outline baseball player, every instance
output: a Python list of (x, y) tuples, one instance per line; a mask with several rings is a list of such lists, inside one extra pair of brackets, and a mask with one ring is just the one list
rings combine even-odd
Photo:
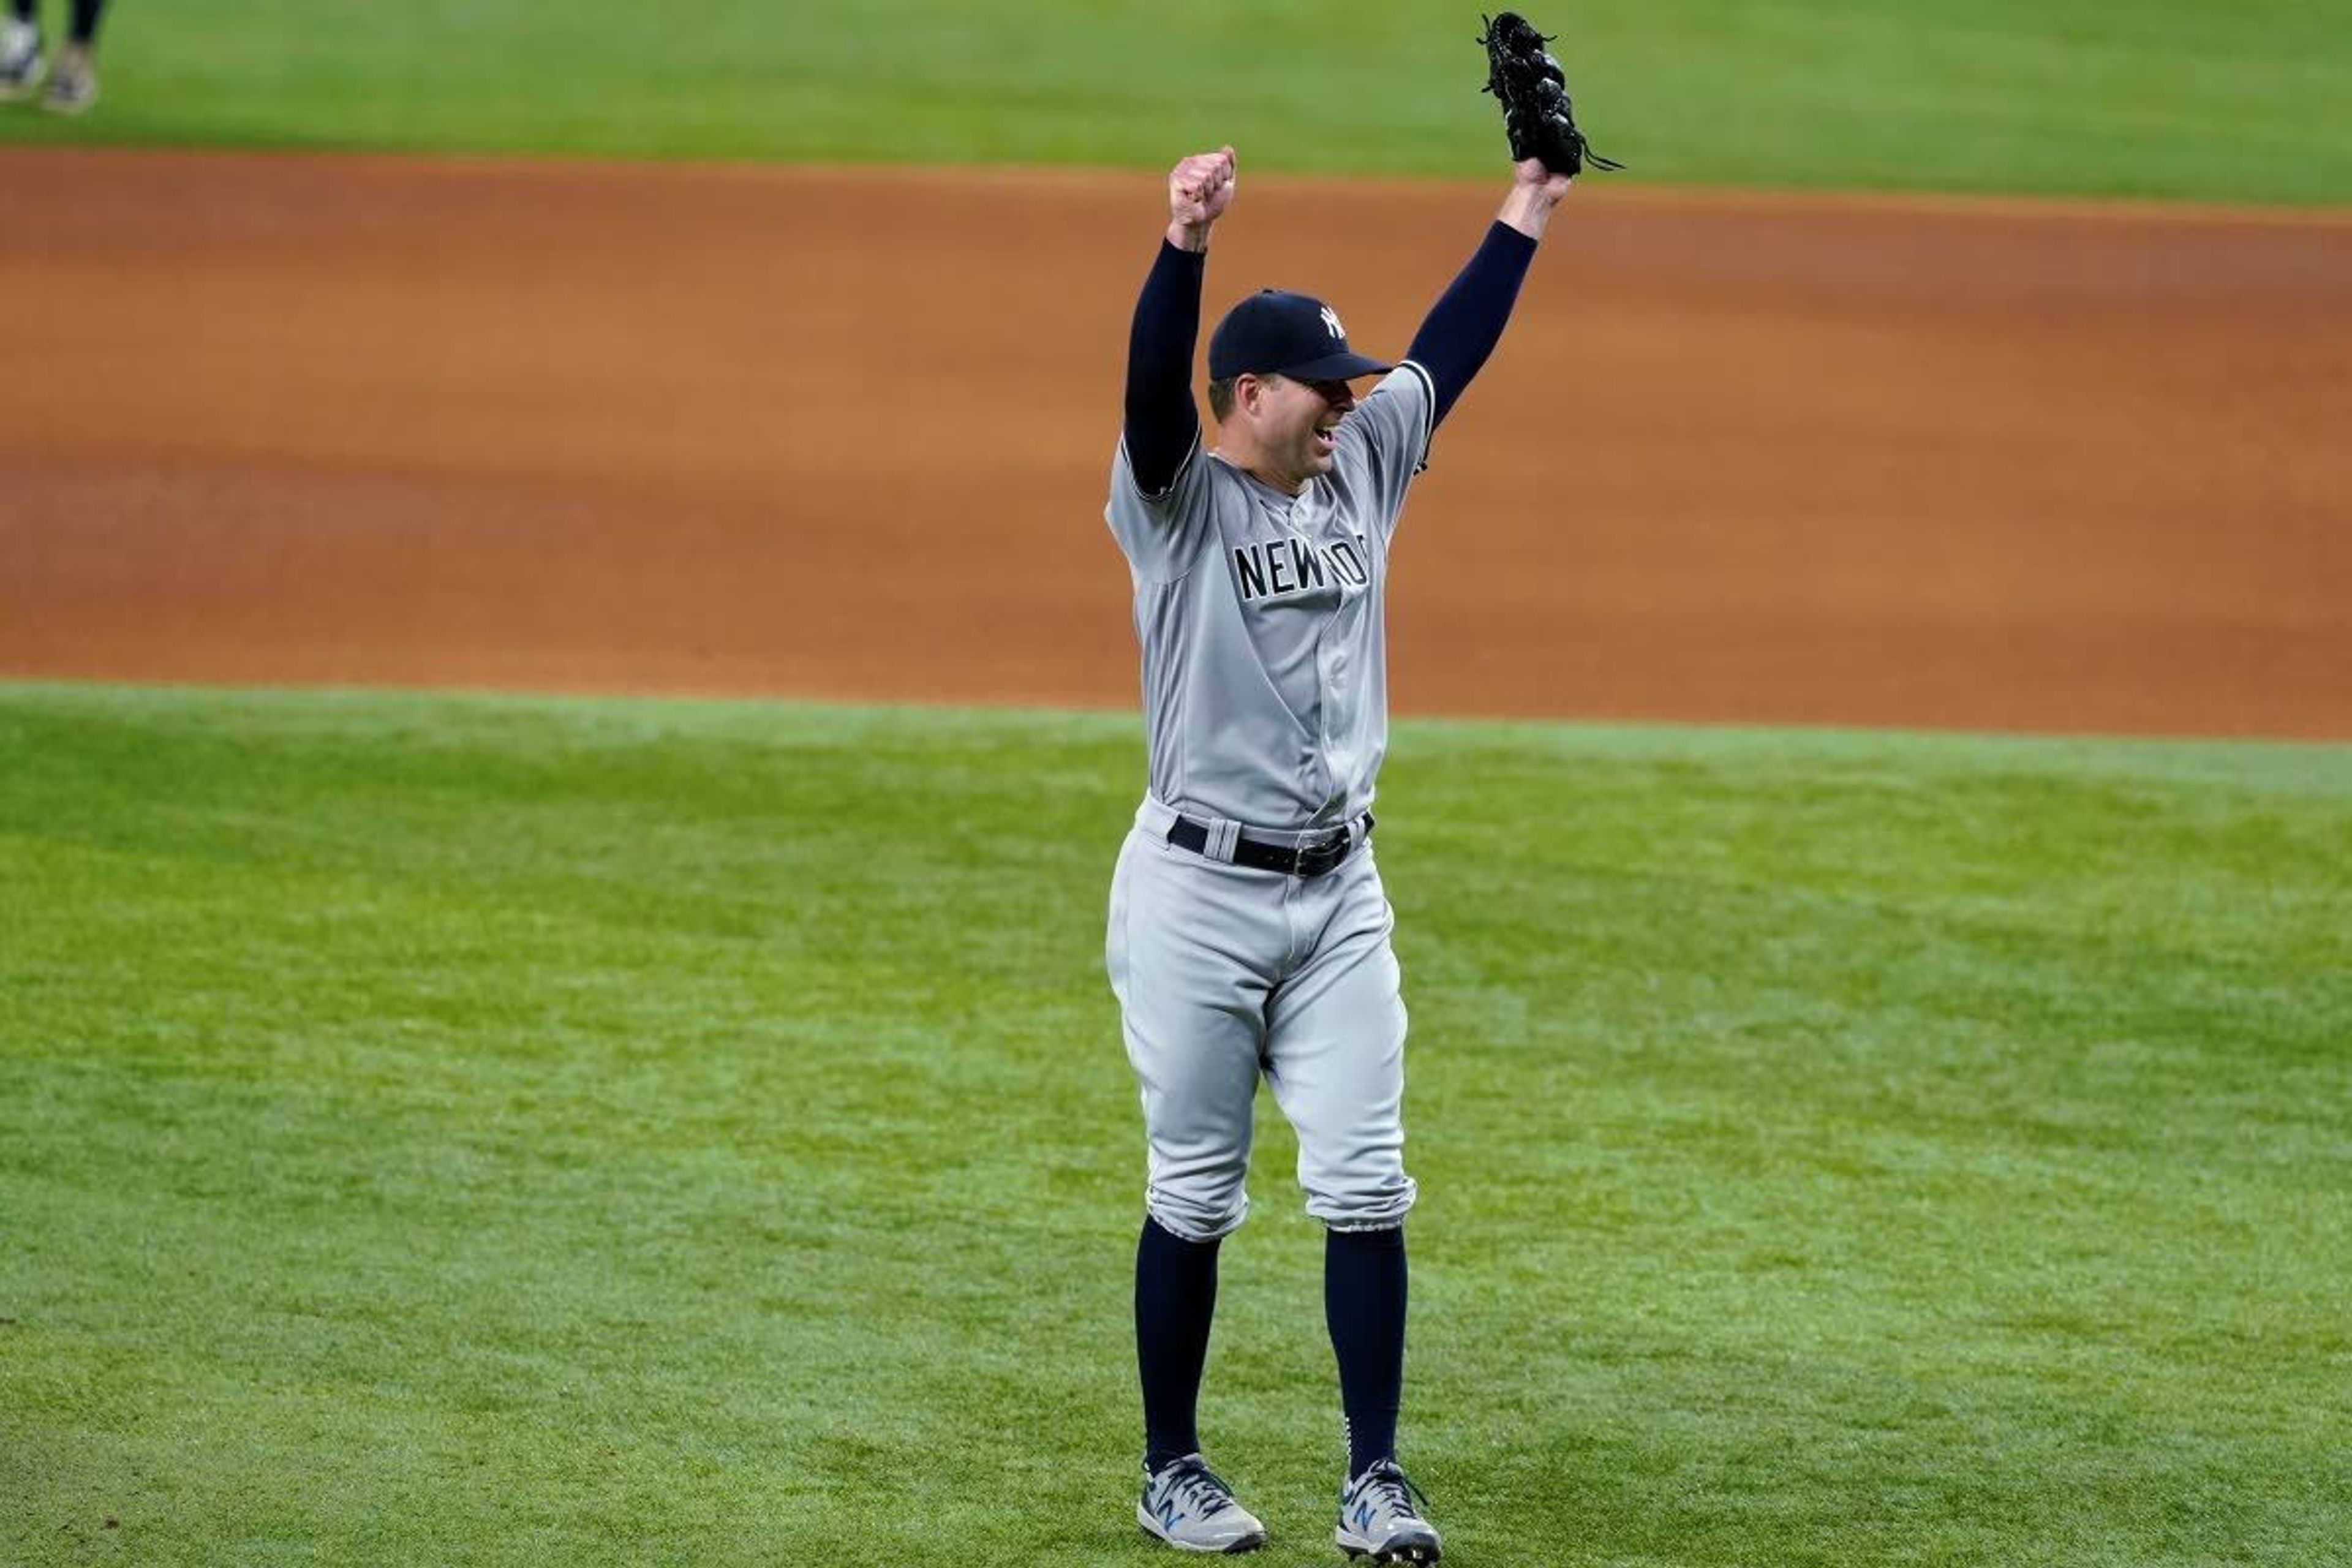
[[(1231, 147), (1183, 158), (1169, 176), (1170, 222), (1137, 303), (1106, 520), (1130, 565), (1148, 741), (1148, 789), (1118, 861), (1109, 900), (1107, 963), (1140, 1096), (1150, 1153), (1134, 1300), (1146, 1435), (1139, 1523), (1152, 1536), (1188, 1551), (1242, 1552), (1264, 1543), (1266, 1531), (1203, 1460), (1194, 1417), (1215, 1299), (1219, 1242), (1243, 1222), (1255, 1090), (1261, 1074), (1296, 1131), (1307, 1210), (1326, 1226), (1325, 1300), (1349, 1441), (1336, 1542), (1379, 1563), (1434, 1563), (1442, 1546), (1395, 1455), (1408, 1290), (1402, 1225), (1417, 1192), (1402, 1162), (1403, 1007), (1389, 907), (1371, 851), (1373, 788), (1387, 741), (1383, 598), (1396, 521), (1434, 434), (1500, 338), (1538, 241), (1570, 182), (1533, 159), (1519, 163), (1497, 218), (1394, 366), (1353, 352), (1336, 310), (1306, 295), (1267, 289), (1240, 300), (1215, 327), (1208, 352), (1213, 446), (1205, 446), (1190, 389), (1206, 250), (1235, 193), (1236, 158)], [(1386, 376), (1360, 400), (1356, 383)]]

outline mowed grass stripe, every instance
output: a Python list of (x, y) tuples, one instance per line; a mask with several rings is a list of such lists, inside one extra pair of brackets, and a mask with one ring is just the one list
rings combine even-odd
[[(1501, 174), (1498, 116), (1480, 88), (1479, 9), (1381, 0), (1198, 0), (1182, 7), (1053, 0), (990, 7), (918, 0), (786, 10), (754, 0), (710, 0), (687, 15), (611, 0), (411, 0), (403, 5), (320, 7), (292, 0), (223, 0), (202, 6), (146, 6), (109, 16), (101, 43), (105, 101), (85, 120), (0, 111), (0, 140), (950, 164), (1086, 164), (1163, 169), (1183, 151), (1234, 142), (1248, 167), (1343, 174)], [(1636, 181), (1742, 185), (2026, 192), (2337, 205), (2352, 201), (2352, 0), (2256, 0), (2225, 8), (2178, 0), (1994, 0), (1937, 11), (1901, 0), (1698, 0), (1669, 6), (1585, 0), (1534, 16), (1555, 31), (1584, 124)]]
[[(846, 1563), (1156, 1562), (1129, 1519), (1135, 1405), (1126, 1313), (1141, 1139), (1099, 956), (1108, 868), (1140, 779), (1133, 718), (720, 703), (0, 688), (0, 1553), (60, 1564), (110, 1549), (144, 1562), (769, 1563), (807, 1550)], [(2322, 1563), (2351, 1531), (2341, 1282), (2352, 1267), (2352, 751), (2342, 748), (1408, 722), (1397, 730), (1380, 836), (1412, 1004), (1415, 1295), (1405, 1452), (1463, 1561), (1596, 1563)], [(1251, 1223), (1230, 1247), (1205, 1417), (1217, 1458), (1276, 1529), (1269, 1563), (1325, 1563), (1339, 1445), (1312, 1226), (1297, 1210), (1286, 1128), (1263, 1118)]]

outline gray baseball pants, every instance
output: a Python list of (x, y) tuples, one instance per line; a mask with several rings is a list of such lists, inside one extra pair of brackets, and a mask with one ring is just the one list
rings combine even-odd
[(1261, 1073), (1298, 1138), (1297, 1176), (1310, 1215), (1337, 1230), (1374, 1229), (1401, 1225), (1417, 1193), (1402, 1164), (1402, 1099), (1406, 1016), (1391, 935), (1394, 921), (1369, 844), (1323, 877), (1309, 879), (1239, 866), (1167, 843), (1172, 811), (1147, 797), (1120, 853), (1111, 889), (1106, 952), (1110, 983), (1121, 1006), (1126, 1049), (1139, 1080), (1149, 1150), (1146, 1209), (1168, 1231), (1201, 1242), (1226, 1236), (1244, 1219), (1255, 1089)]

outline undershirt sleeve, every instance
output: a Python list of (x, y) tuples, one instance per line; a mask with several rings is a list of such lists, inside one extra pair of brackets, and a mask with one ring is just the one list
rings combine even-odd
[(1428, 372), (1434, 396), (1432, 426), (1442, 421), (1491, 354), (1507, 322), (1538, 242), (1498, 220), (1492, 224), (1481, 245), (1431, 310), (1409, 348), (1407, 358)]
[(1124, 404), (1124, 442), (1135, 484), (1147, 498), (1167, 492), (1196, 442), (1200, 427), (1191, 385), (1206, 253), (1183, 250), (1164, 238), (1139, 297), (1131, 328)]

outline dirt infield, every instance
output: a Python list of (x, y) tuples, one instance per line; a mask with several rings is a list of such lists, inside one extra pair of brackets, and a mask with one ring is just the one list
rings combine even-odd
[[(0, 675), (216, 681), (450, 684), (1131, 705), (1136, 685), (1123, 566), (1099, 520), (1129, 310), (1165, 207), (1156, 177), (699, 168), (5, 151), (0, 171), (20, 216), (0, 241), (8, 374), (0, 378)], [(1445, 429), (1404, 522), (1391, 606), (1394, 705), (1402, 711), (2352, 737), (2352, 218), (1671, 195), (1580, 187), (1538, 261), (1510, 337)], [(1247, 174), (1212, 263), (1209, 310), (1263, 282), (1327, 293), (1362, 348), (1396, 353), (1491, 216), (1501, 185), (1315, 184)]]

